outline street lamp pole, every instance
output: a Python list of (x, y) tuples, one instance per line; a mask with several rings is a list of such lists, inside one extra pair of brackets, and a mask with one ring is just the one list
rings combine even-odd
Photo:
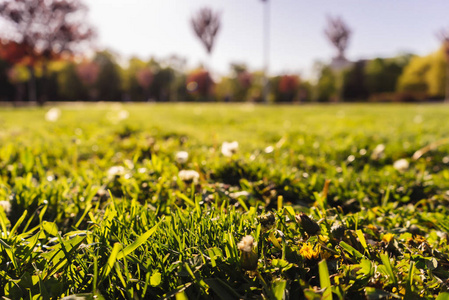
[(264, 24), (263, 28), (264, 32), (263, 51), (264, 66), (263, 89), (263, 99), (264, 103), (268, 103), (269, 85), (268, 73), (269, 69), (269, 45), (270, 33), (269, 29), (270, 23), (270, 13), (269, 0), (262, 0), (264, 3)]

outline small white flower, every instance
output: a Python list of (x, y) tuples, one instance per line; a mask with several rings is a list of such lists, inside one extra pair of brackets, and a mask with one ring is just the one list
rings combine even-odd
[(254, 245), (254, 238), (250, 235), (246, 235), (248, 236), (244, 236), (241, 241), (237, 244), (239, 250), (240, 250), (243, 252), (248, 252), (246, 253), (252, 252)]
[(383, 155), (384, 154), (385, 146), (384, 144), (378, 144), (374, 149), (371, 155), (371, 158), (375, 160), (376, 160), (380, 159)]
[(115, 166), (111, 167), (108, 171), (108, 176), (110, 177), (114, 177), (116, 175), (120, 175), (124, 173), (125, 173), (125, 168), (122, 166)]
[(4, 211), (8, 216), (11, 211), (11, 205), (10, 201), (8, 201), (2, 200), (4, 201), (0, 201), (0, 207), (2, 207)]
[(245, 191), (239, 191), (241, 192), (237, 192), (231, 193), (229, 195), (230, 197), (235, 199), (241, 197), (247, 197), (251, 194), (249, 192)]
[(188, 152), (184, 151), (180, 151), (175, 154), (175, 161), (180, 164), (183, 164), (187, 162), (188, 160), (189, 155)]
[(239, 145), (237, 141), (232, 141), (234, 142), (223, 142), (221, 149), (222, 154), (227, 157), (230, 157), (237, 152)]
[(126, 110), (123, 109), (119, 111), (117, 116), (118, 120), (124, 120), (128, 118), (129, 116), (129, 112)]
[(51, 108), (45, 115), (45, 119), (50, 122), (55, 122), (60, 118), (61, 114), (61, 110), (59, 108), (53, 107), (55, 108)]
[(405, 159), (400, 159), (396, 161), (395, 161), (393, 165), (393, 167), (397, 170), (402, 172), (408, 169), (409, 167), (409, 162)]
[(191, 170), (181, 170), (180, 172), (179, 170), (178, 176), (180, 179), (186, 182), (190, 182), (197, 183), (199, 178), (199, 174), (197, 171)]
[(264, 151), (264, 152), (268, 154), (273, 152), (274, 151), (274, 147), (273, 146), (269, 146), (265, 148)]

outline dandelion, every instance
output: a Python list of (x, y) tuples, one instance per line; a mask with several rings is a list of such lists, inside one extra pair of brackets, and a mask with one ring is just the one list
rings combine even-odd
[(383, 144), (378, 144), (374, 149), (371, 155), (371, 158), (375, 160), (378, 160), (383, 157), (385, 148), (385, 145)]
[(321, 246), (319, 245), (316, 246), (315, 249), (311, 245), (310, 243), (304, 243), (299, 252), (305, 259), (309, 260), (318, 259), (320, 254)]
[(409, 162), (405, 159), (400, 159), (396, 161), (395, 161), (393, 165), (394, 168), (399, 171), (402, 172), (406, 171), (409, 167)]
[(7, 215), (9, 215), (11, 211), (11, 205), (10, 201), (8, 201), (2, 200), (4, 201), (0, 201), (0, 207), (2, 207), (4, 211)]
[(394, 238), (394, 234), (390, 233), (386, 233), (388, 234), (385, 234), (382, 238), (383, 241), (387, 243), (390, 243), (393, 239)]
[(317, 234), (319, 231), (320, 233), (320, 227), (317, 222), (310, 218), (310, 217), (303, 213), (301, 213), (295, 216), (296, 220), (301, 226), (306, 233), (311, 236)]
[(274, 151), (274, 147), (273, 146), (269, 146), (265, 148), (264, 151), (264, 152), (268, 154), (273, 152)]
[(241, 241), (237, 244), (239, 250), (243, 252), (250, 252), (253, 250), (254, 244), (254, 238), (250, 235), (246, 235), (248, 236), (244, 236)]
[(223, 142), (221, 150), (222, 154), (227, 157), (230, 157), (237, 152), (239, 145), (237, 141), (232, 141), (234, 142)]
[(180, 151), (175, 154), (175, 161), (180, 164), (183, 164), (187, 162), (188, 160), (189, 155), (188, 152), (184, 151)]
[(242, 269), (243, 268), (247, 270), (256, 270), (257, 268), (258, 257), (254, 250), (255, 243), (254, 242), (254, 238), (250, 235), (248, 235), (243, 237), (241, 241), (237, 244), (238, 249), (241, 251), (241, 257), (240, 257)]
[(112, 178), (113, 177), (117, 175), (121, 175), (121, 174), (125, 173), (125, 168), (122, 166), (112, 166), (108, 171), (108, 177)]
[(129, 112), (126, 110), (120, 110), (117, 115), (117, 119), (120, 120), (124, 120), (128, 118), (129, 116)]
[(249, 192), (245, 191), (241, 191), (237, 192), (234, 192), (229, 194), (230, 197), (236, 199), (242, 197), (247, 197), (251, 194)]
[(61, 110), (59, 108), (53, 107), (55, 108), (51, 108), (45, 115), (45, 119), (50, 122), (55, 122), (60, 118), (61, 114)]
[(186, 182), (190, 182), (197, 183), (199, 178), (199, 174), (197, 171), (191, 170), (181, 170), (180, 172), (179, 170), (178, 176), (180, 179)]

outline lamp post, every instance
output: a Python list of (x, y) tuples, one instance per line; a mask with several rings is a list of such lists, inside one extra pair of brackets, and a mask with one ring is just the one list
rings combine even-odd
[(263, 0), (261, 1), (264, 2), (263, 33), (264, 31), (263, 44), (263, 58), (264, 62), (263, 91), (263, 101), (264, 103), (268, 103), (269, 86), (268, 74), (269, 68), (269, 27), (270, 23), (269, 2), (268, 0)]

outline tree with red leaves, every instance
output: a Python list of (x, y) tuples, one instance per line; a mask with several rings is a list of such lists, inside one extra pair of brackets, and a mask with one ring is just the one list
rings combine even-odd
[(293, 102), (298, 92), (300, 81), (300, 80), (299, 76), (295, 75), (283, 75), (280, 79), (278, 88), (281, 95), (281, 101), (288, 102)]
[(154, 75), (152, 71), (148, 68), (143, 68), (139, 70), (138, 70), (135, 75), (138, 83), (144, 92), (145, 100), (148, 100), (150, 97), (150, 87), (153, 81), (154, 77)]
[(1, 57), (11, 63), (23, 63), (28, 67), (30, 74), (29, 96), (31, 101), (36, 101), (35, 74), (35, 66), (40, 63), (45, 77), (46, 73), (46, 65), (50, 60), (59, 58), (65, 55), (71, 55), (82, 50), (86, 43), (94, 36), (94, 32), (85, 20), (85, 14), (88, 8), (79, 0), (0, 0), (0, 18), (5, 22), (0, 34), (2, 44)]
[(202, 69), (198, 69), (189, 74), (187, 78), (186, 83), (187, 91), (192, 95), (199, 100), (203, 101), (207, 100), (211, 93), (214, 83), (208, 71)]

